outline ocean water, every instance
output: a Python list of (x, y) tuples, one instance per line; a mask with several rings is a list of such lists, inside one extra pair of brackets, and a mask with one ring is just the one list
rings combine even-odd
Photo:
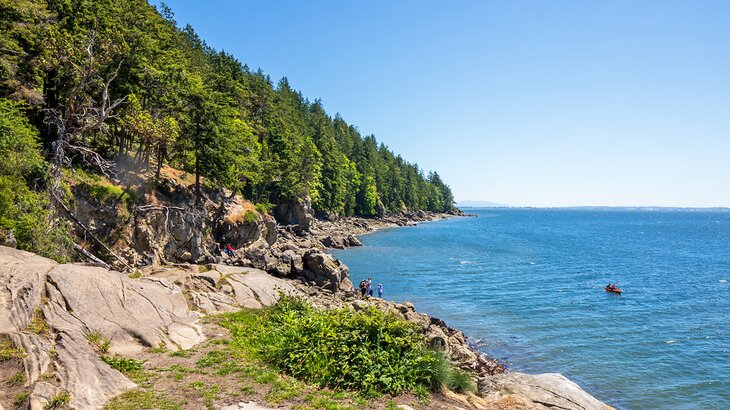
[[(390, 229), (363, 236), (363, 247), (333, 252), (351, 268), (353, 283), (372, 275), (374, 283), (383, 283), (385, 299), (414, 302), (417, 309), (443, 319), (464, 331), (487, 354), (507, 361), (509, 368), (532, 373), (561, 372), (600, 399), (620, 409), (730, 409), (730, 211), (684, 210), (592, 210), (480, 209), (477, 218), (460, 218), (420, 224), (416, 227)], [(609, 294), (602, 289), (610, 282), (617, 282), (624, 294)]]

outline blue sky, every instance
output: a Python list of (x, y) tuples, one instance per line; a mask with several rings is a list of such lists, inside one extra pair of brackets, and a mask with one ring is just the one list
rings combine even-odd
[(284, 76), (309, 99), (321, 98), (329, 114), (340, 113), (346, 121), (375, 136), (407, 160), (437, 171), (451, 187), (457, 200), (486, 200), (519, 206), (575, 206), (579, 205), (646, 206), (730, 206), (730, 2), (726, 1), (371, 1), (277, 1), (167, 0), (180, 25), (191, 24), (210, 46), (228, 51), (253, 68), (261, 68), (275, 80)]

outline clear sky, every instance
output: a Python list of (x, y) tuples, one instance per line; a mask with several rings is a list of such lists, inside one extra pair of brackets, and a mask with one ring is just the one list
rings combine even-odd
[(730, 1), (616, 1), (443, 1), (405, 0), (307, 1), (167, 0), (179, 25), (191, 24), (210, 46), (228, 51), (252, 68), (262, 68), (275, 81), (284, 76), (309, 99), (321, 98), (329, 114), (340, 113), (346, 121), (373, 135), (407, 160), (439, 172), (459, 200), (486, 200), (512, 205), (537, 206), (609, 205), (614, 206), (730, 206)]

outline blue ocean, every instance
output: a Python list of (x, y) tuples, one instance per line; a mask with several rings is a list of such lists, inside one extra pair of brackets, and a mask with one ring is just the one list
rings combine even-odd
[[(365, 246), (333, 252), (351, 268), (353, 283), (371, 275), (375, 283), (383, 283), (385, 299), (413, 302), (418, 310), (433, 315), (464, 331), (486, 354), (505, 360), (511, 369), (530, 373), (561, 372), (596, 397), (620, 409), (730, 409), (730, 210), (658, 210), (478, 209), (476, 218), (458, 218), (421, 224), (416, 227), (388, 229), (361, 237)], [(604, 287), (611, 281), (624, 291), (621, 295), (604, 292)]]

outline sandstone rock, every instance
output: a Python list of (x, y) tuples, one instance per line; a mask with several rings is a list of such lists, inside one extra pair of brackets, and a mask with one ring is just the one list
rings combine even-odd
[(550, 373), (535, 375), (509, 372), (502, 374), (479, 379), (478, 386), (479, 394), (495, 401), (504, 396), (513, 395), (519, 397), (530, 404), (531, 408), (540, 409), (595, 410), (607, 410), (612, 408), (584, 391), (577, 385), (559, 373)]

